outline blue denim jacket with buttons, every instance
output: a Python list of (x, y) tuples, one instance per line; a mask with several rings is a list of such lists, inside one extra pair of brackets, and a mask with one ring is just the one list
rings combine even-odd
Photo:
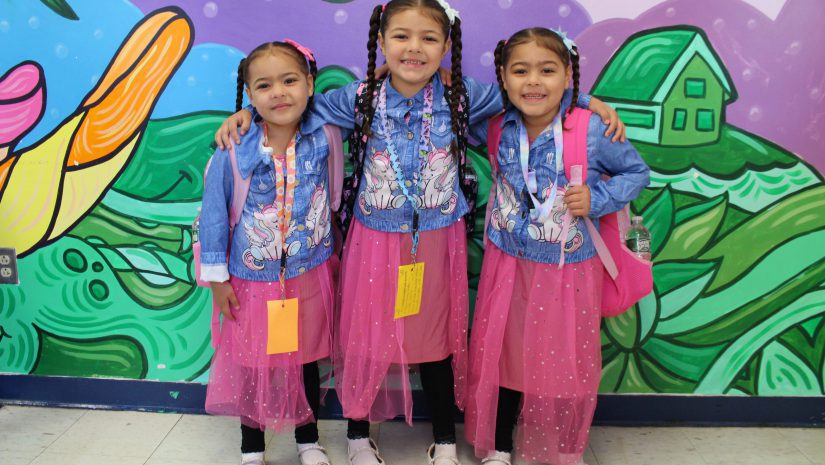
[[(397, 92), (387, 81), (387, 116), (390, 135), (385, 134), (377, 114), (372, 123), (373, 136), (368, 141), (363, 178), (360, 183), (355, 214), (359, 222), (372, 229), (387, 232), (408, 232), (412, 230), (413, 207), (400, 188), (387, 151), (386, 136), (391, 137), (398, 154), (399, 161), (409, 192), (417, 197), (419, 208), (419, 231), (433, 230), (448, 226), (459, 220), (469, 209), (459, 186), (458, 166), (448, 151), (453, 137), (449, 106), (445, 97), (445, 87), (437, 73), (433, 79), (433, 121), (431, 131), (431, 149), (425, 158), (419, 155), (424, 99), (423, 89), (409, 99)], [(315, 96), (313, 110), (315, 115), (329, 123), (345, 128), (354, 126), (354, 110), (359, 80), (344, 87)], [(496, 85), (480, 83), (471, 78), (463, 78), (470, 98), (469, 113), (471, 125), (484, 121), (503, 110), (499, 89)], [(584, 95), (579, 101), (586, 108), (591, 97)], [(417, 187), (412, 184), (417, 172), (419, 181)]]
[[(489, 240), (509, 255), (543, 263), (559, 263), (562, 241), (565, 247), (565, 263), (580, 262), (596, 256), (596, 251), (583, 221), (574, 216), (567, 236), (562, 240), (562, 216), (567, 210), (562, 201), (569, 182), (563, 170), (556, 173), (556, 146), (552, 129), (546, 129), (532, 143), (529, 150), (529, 168), (535, 172), (537, 188), (536, 198), (542, 202), (550, 195), (551, 189), (558, 188), (553, 214), (543, 223), (532, 221), (528, 209), (528, 195), (519, 155), (519, 133), (523, 123), (518, 109), (510, 108), (504, 115), (498, 155), (499, 170), (495, 180), (495, 195), (488, 202), (494, 202), (486, 232)], [(591, 208), (589, 216), (597, 226), (599, 216), (619, 210), (636, 197), (649, 182), (649, 169), (631, 143), (613, 143), (605, 136), (606, 126), (598, 115), (592, 114), (587, 129), (588, 170), (585, 180), (591, 191)], [(486, 141), (488, 126), (484, 124), (470, 128), (476, 137)], [(560, 107), (565, 111), (571, 99), (571, 93), (568, 89)], [(605, 181), (603, 175), (611, 176)], [(557, 176), (557, 184), (552, 185)]]
[[(242, 137), (241, 144), (235, 146), (240, 175), (245, 179), (252, 175), (248, 194), (240, 220), (233, 231), (227, 273), (243, 279), (257, 281), (278, 281), (282, 248), (279, 212), (275, 205), (276, 193), (276, 173), (270, 150), (262, 145), (263, 131), (259, 124), (252, 124), (249, 131)], [(295, 277), (321, 264), (331, 256), (333, 241), (331, 230), (330, 194), (328, 178), (328, 156), (329, 148), (322, 121), (312, 118), (302, 124), (296, 138), (296, 181), (293, 211), (286, 242), (286, 279)], [(229, 209), (234, 181), (228, 150), (217, 150), (206, 175), (200, 224), (201, 262), (203, 271), (227, 265), (227, 247), (229, 239)], [(207, 278), (213, 281), (221, 279)]]

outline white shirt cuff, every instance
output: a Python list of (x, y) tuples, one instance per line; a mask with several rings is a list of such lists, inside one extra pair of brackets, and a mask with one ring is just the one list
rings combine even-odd
[(224, 282), (229, 280), (228, 268), (225, 264), (207, 265), (202, 264), (201, 267), (200, 280), (208, 282)]

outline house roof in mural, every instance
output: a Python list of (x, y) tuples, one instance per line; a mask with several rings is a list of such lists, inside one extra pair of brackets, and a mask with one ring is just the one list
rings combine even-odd
[(691, 26), (678, 26), (646, 30), (629, 37), (617, 52), (599, 76), (592, 90), (593, 95), (610, 97), (612, 99), (662, 103), (681, 72), (695, 55), (699, 55), (709, 66), (725, 90), (725, 101), (729, 103), (736, 99), (737, 93), (724, 65), (711, 46), (702, 30)]

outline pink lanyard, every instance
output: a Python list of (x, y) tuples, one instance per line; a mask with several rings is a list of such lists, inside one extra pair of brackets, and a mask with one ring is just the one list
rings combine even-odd
[[(273, 205), (278, 213), (280, 222), (279, 228), (281, 235), (281, 250), (279, 279), (281, 288), (281, 299), (285, 299), (285, 281), (287, 252), (286, 241), (290, 223), (292, 218), (296, 180), (296, 133), (292, 137), (286, 149), (285, 159), (274, 154), (272, 156), (276, 171), (276, 197)], [(264, 144), (268, 145), (267, 125), (264, 123)]]

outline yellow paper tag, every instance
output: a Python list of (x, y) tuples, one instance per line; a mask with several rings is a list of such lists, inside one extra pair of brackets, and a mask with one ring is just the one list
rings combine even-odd
[(420, 309), (423, 285), (424, 267), (424, 263), (420, 262), (415, 264), (400, 266), (398, 274), (398, 287), (395, 306), (395, 319), (401, 318), (418, 314)]
[(283, 300), (267, 301), (268, 313), (267, 354), (280, 354), (298, 351), (298, 298)]

